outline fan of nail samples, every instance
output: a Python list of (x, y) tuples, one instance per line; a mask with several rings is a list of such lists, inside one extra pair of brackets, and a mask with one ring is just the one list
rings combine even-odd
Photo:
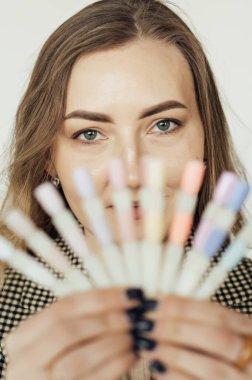
[[(173, 294), (207, 300), (225, 280), (229, 273), (243, 258), (252, 242), (252, 224), (247, 224), (243, 227), (225, 250), (216, 266), (209, 270), (211, 258), (217, 253), (230, 236), (230, 231), (249, 192), (249, 185), (232, 172), (223, 172), (218, 181), (211, 200), (205, 209), (196, 230), (192, 246), (185, 256), (185, 245), (191, 233), (199, 192), (204, 181), (205, 167), (202, 162), (196, 160), (188, 162), (182, 175), (180, 187), (176, 195), (173, 215), (169, 227), (169, 231), (165, 231), (166, 219), (166, 198), (165, 194), (166, 172), (165, 163), (155, 157), (145, 157), (142, 176), (143, 182), (139, 195), (143, 235), (141, 239), (136, 238), (136, 222), (133, 209), (133, 194), (128, 187), (123, 162), (119, 157), (115, 157), (110, 161), (108, 169), (113, 207), (121, 243), (116, 243), (104, 204), (98, 196), (91, 174), (86, 168), (79, 168), (73, 172), (73, 184), (80, 199), (80, 208), (88, 220), (94, 235), (101, 249), (99, 254), (91, 252), (86, 241), (85, 235), (70, 210), (66, 206), (57, 189), (49, 182), (43, 183), (35, 189), (34, 196), (44, 210), (50, 217), (53, 224), (68, 245), (77, 255), (91, 276), (93, 282), (78, 269), (72, 266), (52, 239), (19, 209), (13, 209), (4, 217), (4, 221), (10, 230), (25, 241), (26, 246), (50, 265), (53, 269), (61, 274), (59, 278), (23, 250), (17, 249), (7, 240), (0, 236), (0, 259), (7, 262), (12, 267), (40, 285), (49, 289), (58, 297), (89, 289), (116, 286), (141, 287), (147, 296), (154, 296), (158, 294)], [(168, 241), (164, 243), (162, 238), (169, 235)]]

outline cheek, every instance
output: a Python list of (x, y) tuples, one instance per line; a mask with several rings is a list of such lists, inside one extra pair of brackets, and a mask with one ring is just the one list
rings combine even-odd
[(169, 187), (173, 189), (177, 189), (180, 185), (181, 178), (185, 167), (188, 161), (197, 159), (203, 161), (204, 155), (204, 137), (203, 128), (200, 126), (198, 126), (195, 131), (191, 131), (188, 129), (187, 133), (179, 140), (177, 144), (168, 151), (165, 158), (167, 167), (167, 183)]
[(180, 187), (181, 179), (183, 172), (188, 161), (196, 159), (203, 160), (203, 155), (194, 154), (190, 154), (190, 152), (184, 152), (184, 154), (179, 157), (175, 156), (169, 158), (169, 162), (166, 165), (167, 170), (166, 171), (167, 175), (166, 176), (166, 184), (171, 193), (176, 190)]

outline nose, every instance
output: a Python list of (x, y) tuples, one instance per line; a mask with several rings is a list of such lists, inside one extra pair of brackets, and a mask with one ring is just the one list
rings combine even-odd
[(141, 161), (140, 163), (141, 156), (140, 152), (136, 148), (130, 147), (126, 148), (126, 146), (122, 154), (122, 158), (124, 163), (125, 169), (126, 178), (126, 182), (127, 186), (133, 190), (138, 190), (141, 186), (142, 182), (141, 169)]

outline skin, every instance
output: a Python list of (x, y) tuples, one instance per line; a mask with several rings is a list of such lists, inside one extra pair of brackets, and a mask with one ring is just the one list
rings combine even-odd
[[(165, 191), (167, 217), (165, 234), (168, 230), (173, 208), (175, 192), (179, 185), (181, 174), (186, 163), (191, 159), (203, 159), (204, 135), (195, 100), (192, 77), (187, 63), (176, 48), (157, 41), (144, 40), (129, 44), (123, 48), (94, 53), (79, 59), (73, 67), (67, 91), (66, 115), (78, 109), (107, 113), (115, 122), (105, 123), (76, 119), (65, 120), (57, 136), (53, 157), (54, 169), (50, 174), (58, 176), (67, 200), (73, 212), (85, 228), (87, 242), (94, 251), (99, 252), (99, 248), (90, 230), (88, 222), (79, 209), (79, 198), (72, 184), (72, 170), (83, 165), (89, 169), (94, 179), (97, 191), (106, 206), (111, 204), (111, 191), (107, 174), (107, 166), (110, 158), (116, 155), (122, 157), (126, 167), (127, 183), (136, 200), (141, 183), (139, 160), (142, 155), (154, 155), (164, 160), (167, 168), (167, 179)], [(127, 299), (121, 289), (98, 289), (65, 297), (21, 324), (7, 336), (6, 345), (9, 361), (6, 380), (46, 380), (45, 369), (51, 369), (53, 379), (81, 380), (118, 379), (137, 362), (132, 352), (132, 339), (128, 332), (131, 326), (125, 315), (125, 310), (135, 304)], [(242, 345), (242, 334), (252, 335), (252, 321), (236, 312), (210, 302), (166, 296), (160, 299), (157, 308), (145, 316), (155, 322), (154, 330), (146, 335), (157, 342), (156, 348), (150, 352), (144, 351), (140, 354), (147, 359), (155, 359), (163, 362), (169, 371), (162, 375), (155, 374), (155, 378), (179, 380), (211, 379), (234, 380), (250, 380), (252, 371), (251, 365), (242, 373), (232, 365), (239, 356)], [(171, 109), (138, 121), (139, 114), (146, 108), (167, 100), (177, 100), (188, 108)], [(84, 145), (82, 139), (73, 139), (73, 135), (83, 128), (98, 128), (102, 134), (94, 137), (100, 141), (93, 145)], [(157, 121), (174, 117), (183, 123), (174, 133), (160, 134)], [(106, 209), (114, 234), (118, 235), (115, 219), (112, 210)], [(136, 227), (138, 237), (142, 237), (140, 222)], [(176, 126), (171, 122), (171, 129)]]

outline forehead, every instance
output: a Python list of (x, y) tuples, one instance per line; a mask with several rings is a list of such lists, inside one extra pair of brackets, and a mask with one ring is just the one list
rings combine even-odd
[(67, 106), (68, 112), (85, 105), (91, 109), (93, 104), (106, 106), (106, 103), (111, 104), (120, 103), (124, 104), (128, 102), (136, 104), (142, 103), (146, 105), (149, 102), (166, 100), (170, 98), (185, 102), (189, 107), (194, 101), (194, 88), (192, 76), (190, 68), (186, 60), (178, 48), (165, 42), (146, 39), (144, 40), (138, 40), (128, 43), (122, 47), (99, 51), (82, 56), (77, 60), (73, 66), (69, 80), (67, 91)]

